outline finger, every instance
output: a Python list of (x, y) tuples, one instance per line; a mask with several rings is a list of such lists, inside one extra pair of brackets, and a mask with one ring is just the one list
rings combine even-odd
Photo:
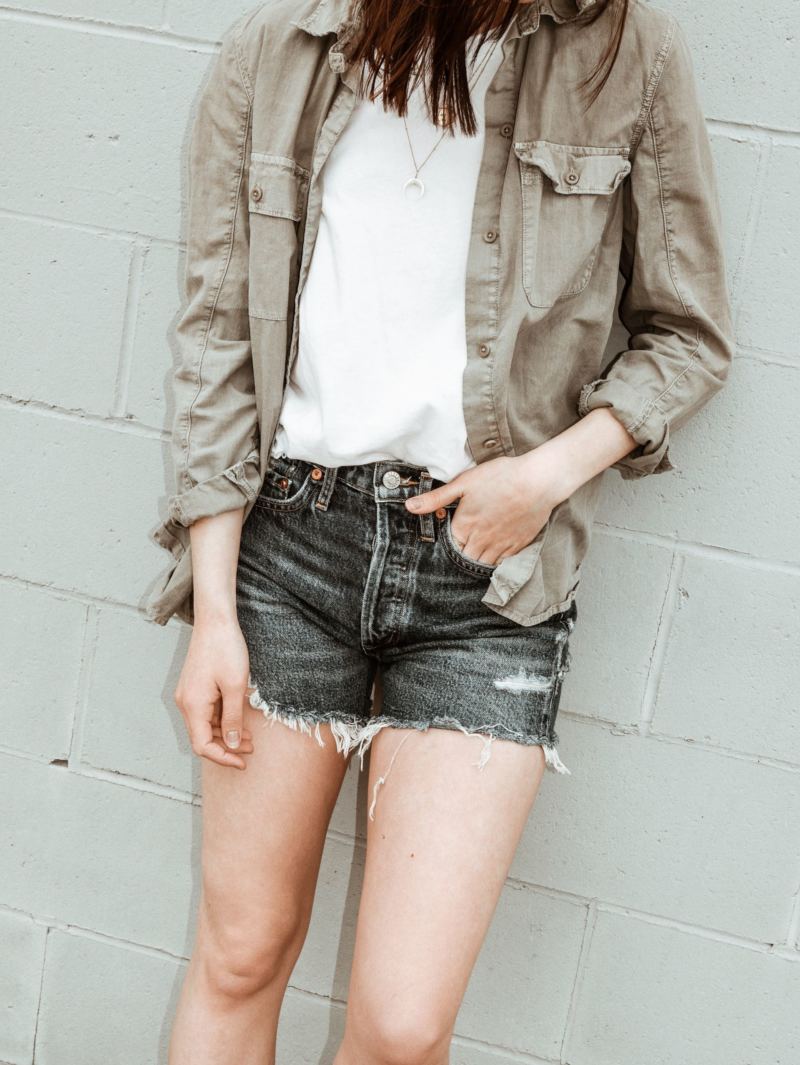
[(246, 764), (243, 758), (237, 753), (226, 750), (222, 744), (214, 740), (212, 727), (209, 721), (201, 719), (195, 719), (192, 723), (191, 742), (194, 753), (201, 757), (204, 757), (223, 766), (231, 766), (244, 769)]
[(233, 686), (222, 690), (222, 706), (221, 723), (222, 737), (226, 746), (232, 750), (237, 750), (241, 745), (243, 727), (245, 690), (245, 686)]
[(449, 503), (461, 498), (463, 491), (463, 484), (457, 478), (430, 491), (413, 496), (406, 500), (406, 507), (416, 513), (428, 513), (445, 506)]

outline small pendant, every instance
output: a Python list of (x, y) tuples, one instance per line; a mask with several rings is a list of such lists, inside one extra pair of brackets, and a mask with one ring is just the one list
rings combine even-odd
[[(404, 195), (406, 199), (420, 200), (424, 194), (425, 190), (424, 184), (420, 178), (415, 176), (407, 180), (403, 187)], [(416, 194), (409, 195), (409, 189), (415, 189), (417, 190)]]

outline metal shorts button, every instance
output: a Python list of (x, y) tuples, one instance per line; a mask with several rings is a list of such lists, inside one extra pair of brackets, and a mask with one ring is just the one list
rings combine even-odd
[(391, 489), (397, 488), (401, 481), (401, 476), (396, 470), (389, 470), (383, 475), (382, 482), (386, 488)]

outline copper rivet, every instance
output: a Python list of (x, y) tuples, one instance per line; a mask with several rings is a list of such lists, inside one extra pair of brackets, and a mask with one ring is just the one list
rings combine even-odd
[(287, 478), (284, 477), (279, 480), (279, 487), (284, 490), (288, 488), (289, 482)]
[(316, 480), (320, 480), (323, 476), (323, 471), (318, 467), (314, 467), (311, 472), (312, 479)]
[(439, 507), (435, 512), (435, 516), (439, 519), (443, 519), (447, 513), (445, 508)]

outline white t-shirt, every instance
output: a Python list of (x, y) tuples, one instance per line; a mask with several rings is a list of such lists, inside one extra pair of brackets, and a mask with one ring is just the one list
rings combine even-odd
[[(447, 481), (475, 463), (468, 446), (462, 404), (462, 377), (466, 360), (465, 283), (474, 199), (484, 143), (484, 96), (502, 58), (502, 42), (486, 41), (474, 61), (468, 48), (470, 93), (480, 131), (474, 136), (447, 133), (418, 173), (426, 188), (421, 199), (406, 198), (402, 185), (416, 173), (402, 117), (384, 110), (381, 101), (360, 98), (321, 171), (322, 208), (319, 229), (299, 307), (298, 353), (283, 401), (272, 452), (333, 467), (395, 458), (427, 467), (433, 476)], [(418, 166), (444, 132), (428, 119), (421, 82), (410, 94), (407, 124)], [(473, 77), (494, 48), (477, 81)]]

